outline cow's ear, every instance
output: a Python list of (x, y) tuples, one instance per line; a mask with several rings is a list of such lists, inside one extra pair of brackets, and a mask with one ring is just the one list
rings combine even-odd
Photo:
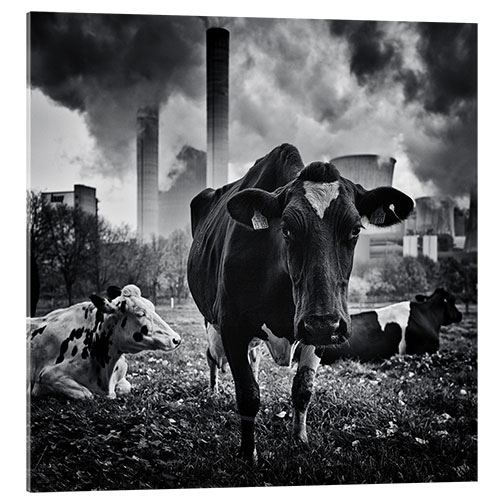
[(116, 286), (112, 285), (107, 288), (107, 294), (110, 300), (112, 300), (120, 296), (122, 292), (121, 288), (120, 288)]
[(269, 226), (269, 220), (273, 218), (281, 216), (282, 210), (280, 200), (280, 195), (255, 188), (248, 188), (236, 194), (229, 199), (227, 203), (227, 208), (231, 217), (238, 222), (252, 229), (257, 230), (267, 229)]
[(370, 224), (382, 227), (390, 226), (401, 222), (409, 216), (414, 206), (413, 200), (406, 194), (392, 187), (381, 187), (367, 191), (357, 184), (356, 206), (361, 216), (367, 217)]
[(112, 313), (116, 311), (116, 307), (113, 306), (107, 299), (94, 294), (90, 295), (90, 299), (99, 312), (104, 313)]

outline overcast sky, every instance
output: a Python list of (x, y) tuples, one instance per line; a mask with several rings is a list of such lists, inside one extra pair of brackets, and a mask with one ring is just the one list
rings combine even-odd
[(206, 150), (205, 57), (205, 29), (210, 26), (223, 26), (230, 30), (230, 181), (240, 176), (259, 158), (284, 141), (297, 145), (305, 164), (346, 154), (373, 153), (396, 157), (394, 185), (414, 197), (428, 194), (467, 195), (477, 176), (477, 25), (455, 24), (149, 16), (35, 14), (31, 21), (31, 167), (30, 186), (37, 190), (70, 190), (75, 182), (97, 187), (100, 213), (114, 224), (136, 225), (135, 116), (139, 106), (155, 101), (160, 101), (160, 186), (166, 189), (168, 172), (183, 144)]

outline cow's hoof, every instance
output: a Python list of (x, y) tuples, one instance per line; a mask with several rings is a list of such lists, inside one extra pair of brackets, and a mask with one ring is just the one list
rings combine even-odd
[(301, 429), (299, 430), (294, 430), (293, 435), (293, 437), (296, 443), (306, 447), (310, 444), (309, 443), (307, 433), (305, 430)]
[(242, 460), (248, 465), (252, 467), (257, 466), (258, 464), (258, 455), (255, 448), (251, 454), (241, 449), (240, 450), (238, 454), (238, 458)]

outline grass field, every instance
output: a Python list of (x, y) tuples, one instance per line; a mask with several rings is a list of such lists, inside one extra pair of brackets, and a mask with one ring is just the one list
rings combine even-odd
[(133, 386), (133, 394), (113, 400), (70, 401), (57, 397), (31, 400), (28, 474), (30, 491), (49, 491), (336, 484), (471, 481), (477, 480), (477, 317), (475, 312), (465, 316), (461, 324), (442, 328), (440, 353), (429, 356), (397, 356), (381, 365), (346, 361), (319, 369), (308, 420), (310, 446), (305, 448), (291, 441), (291, 386), (293, 370), (276, 366), (266, 351), (260, 368), (261, 408), (256, 424), (259, 465), (253, 469), (235, 458), (239, 440), (239, 420), (235, 409), (234, 390), (230, 373), (222, 374), (219, 393), (213, 396), (208, 390), (208, 369), (205, 359), (205, 337), (202, 320), (194, 305), (185, 305), (173, 310), (163, 306), (156, 309), (183, 338), (183, 346), (173, 353), (148, 352), (129, 357), (129, 379)]

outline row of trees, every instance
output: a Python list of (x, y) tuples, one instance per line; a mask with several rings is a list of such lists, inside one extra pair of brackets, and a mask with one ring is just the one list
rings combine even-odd
[[(28, 198), (28, 226), (32, 252), (38, 265), (41, 287), (41, 297), (63, 299), (69, 304), (86, 297), (92, 292), (101, 292), (112, 284), (122, 286), (128, 283), (137, 284), (145, 295), (156, 301), (172, 297), (182, 301), (189, 296), (186, 273), (187, 260), (191, 239), (188, 229), (175, 231), (167, 238), (158, 238), (146, 244), (140, 241), (128, 226), (114, 227), (104, 219), (91, 216), (62, 204), (55, 207), (43, 202), (40, 193), (30, 192)], [(448, 258), (437, 263), (426, 257), (392, 257), (378, 263), (356, 268), (350, 282), (350, 300), (360, 302), (384, 300), (391, 301), (410, 299), (417, 293), (429, 292), (438, 287), (444, 287), (468, 305), (476, 300), (477, 290), (477, 262), (460, 261), (454, 258)]]
[(416, 293), (430, 292), (439, 287), (444, 288), (466, 304), (467, 309), (470, 302), (477, 302), (477, 261), (465, 260), (459, 260), (453, 257), (449, 257), (437, 262), (425, 256), (415, 257), (391, 257), (376, 264), (357, 269), (350, 281), (350, 300), (361, 302), (373, 300), (403, 300), (412, 299)]
[(178, 300), (184, 300), (189, 295), (185, 271), (191, 238), (188, 230), (176, 230), (167, 238), (159, 237), (148, 243), (141, 242), (128, 226), (114, 227), (103, 218), (93, 216), (63, 204), (53, 206), (43, 201), (40, 193), (28, 192), (28, 235), (31, 252), (35, 259), (40, 279), (40, 297), (63, 300), (69, 304), (86, 297), (91, 293), (101, 292), (112, 284), (122, 286), (128, 283), (133, 283), (139, 286), (145, 295), (155, 301), (163, 297), (174, 297)]

